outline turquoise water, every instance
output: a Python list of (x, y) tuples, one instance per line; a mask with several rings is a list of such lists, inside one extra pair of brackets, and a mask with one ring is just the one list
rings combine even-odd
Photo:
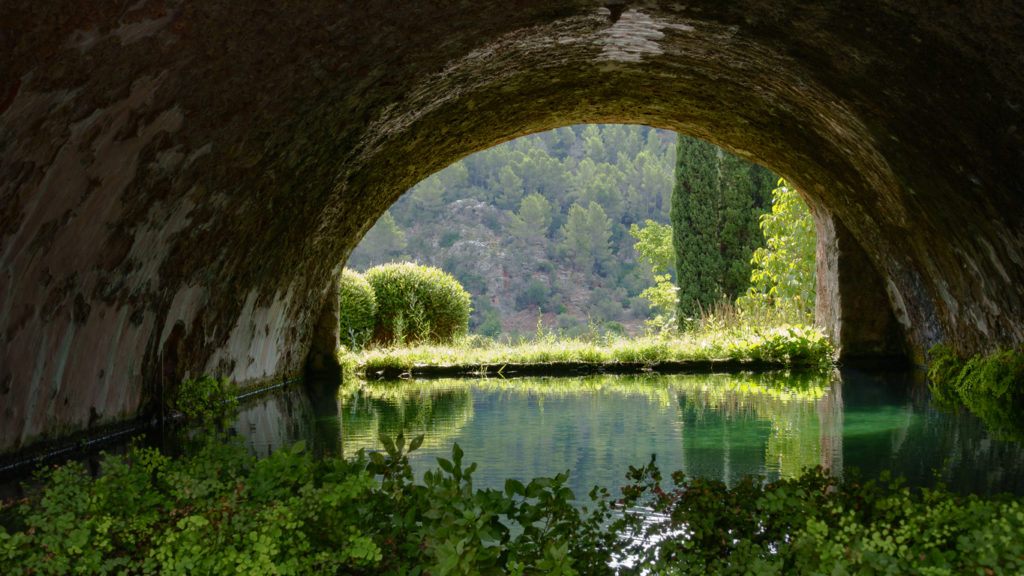
[(476, 487), (502, 487), (506, 478), (530, 479), (571, 470), (570, 487), (582, 498), (594, 484), (614, 489), (622, 485), (627, 467), (645, 464), (654, 453), (663, 472), (682, 470), (690, 476), (710, 476), (731, 483), (748, 474), (787, 478), (810, 466), (822, 466), (844, 475), (856, 468), (869, 477), (890, 468), (914, 485), (931, 485), (940, 479), (955, 490), (974, 493), (1013, 492), (1024, 495), (1024, 449), (992, 437), (981, 422), (967, 413), (951, 414), (935, 410), (918, 373), (871, 375), (847, 371), (840, 377), (792, 377), (781, 375), (624, 376), (610, 377), (466, 380), (441, 380), (348, 386), (337, 392), (329, 389), (308, 399), (301, 388), (244, 410), (237, 429), (260, 456), (280, 445), (303, 437), (321, 453), (353, 455), (360, 449), (380, 451), (379, 434), (425, 435), (423, 446), (410, 457), (418, 477), (441, 457), (449, 457), (455, 442), (465, 451), (464, 462), (480, 464), (473, 476)]
[[(425, 442), (411, 457), (418, 478), (441, 457), (449, 457), (456, 441), (465, 452), (464, 462), (480, 465), (473, 476), (476, 487), (502, 488), (506, 478), (530, 479), (570, 471), (570, 486), (578, 498), (585, 498), (591, 487), (599, 484), (617, 494), (629, 467), (646, 464), (654, 453), (663, 473), (682, 469), (687, 475), (713, 477), (731, 484), (747, 474), (789, 478), (808, 466), (822, 466), (838, 474), (860, 473), (869, 479), (888, 469), (907, 478), (910, 485), (933, 485), (939, 481), (960, 492), (986, 494), (1008, 491), (1024, 497), (1024, 447), (995, 438), (980, 420), (965, 411), (950, 413), (936, 409), (920, 372), (872, 374), (844, 370), (841, 376), (727, 375), (448, 380), (341, 386), (339, 382), (308, 382), (244, 403), (234, 428), (252, 453), (263, 458), (279, 447), (303, 439), (316, 453), (351, 456), (361, 449), (380, 451), (379, 434), (425, 435)], [(20, 498), (27, 475), (0, 482), (0, 497)], [(88, 470), (99, 471), (97, 455), (84, 456)], [(175, 447), (158, 438), (152, 440), (175, 452)], [(106, 447), (116, 453), (124, 448)]]

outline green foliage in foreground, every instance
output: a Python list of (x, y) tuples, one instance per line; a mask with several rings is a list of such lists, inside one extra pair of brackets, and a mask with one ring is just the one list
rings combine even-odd
[(676, 337), (606, 338), (593, 341), (560, 338), (541, 330), (534, 341), (505, 346), (478, 336), (460, 340), (448, 345), (420, 346), (366, 350), (361, 353), (343, 353), (338, 360), (350, 374), (373, 372), (387, 368), (408, 369), (418, 366), (477, 366), (481, 364), (533, 364), (559, 362), (616, 363), (637, 363), (653, 365), (661, 362), (718, 359), (761, 360), (776, 362), (782, 367), (797, 367), (827, 370), (832, 368), (833, 350), (827, 338), (817, 329), (804, 326), (784, 326), (768, 329), (740, 328), (724, 330), (686, 332)]
[(364, 276), (358, 272), (344, 268), (339, 283), (339, 317), (341, 342), (346, 348), (358, 350), (367, 344), (373, 335), (377, 311), (376, 299), (374, 290)]
[(469, 296), (458, 281), (448, 274), (436, 268), (407, 263), (393, 263), (373, 267), (365, 273), (366, 279), (372, 287), (376, 298), (377, 312), (373, 340), (379, 344), (425, 342), (446, 342), (466, 333), (471, 309)]
[(976, 355), (967, 360), (962, 359), (951, 346), (939, 344), (928, 351), (932, 359), (929, 369), (929, 386), (938, 404), (948, 407), (954, 407), (962, 404), (985, 421), (997, 435), (1018, 441), (1024, 441), (1024, 422), (1019, 418), (1024, 406), (1024, 347), (1013, 350), (1000, 350), (988, 356)]
[[(883, 477), (877, 481), (839, 480), (814, 469), (795, 479), (767, 483), (760, 477), (748, 477), (730, 489), (722, 482), (673, 474), (673, 487), (661, 488), (661, 473), (653, 463), (629, 471), (621, 500), (614, 500), (605, 489), (594, 488), (584, 509), (565, 485), (569, 473), (523, 482), (509, 478), (503, 491), (473, 489), (474, 464), (463, 466), (460, 447), (414, 484), (403, 439), (381, 438), (387, 451), (349, 459), (313, 459), (300, 443), (255, 462), (237, 442), (207, 441), (192, 457), (172, 459), (151, 448), (136, 448), (126, 457), (105, 457), (102, 477), (91, 479), (80, 464), (69, 464), (44, 473), (45, 490), (18, 505), (13, 531), (0, 527), (0, 561), (7, 574), (422, 574), (686, 574), (1009, 574), (1024, 571), (1024, 511), (1019, 500), (955, 495), (941, 488), (913, 491)], [(419, 436), (407, 448), (412, 452), (423, 441)]]
[[(106, 456), (101, 477), (92, 480), (78, 463), (45, 472), (46, 490), (18, 505), (16, 522), (21, 525), (12, 533), (0, 527), (0, 561), (6, 575), (39, 574), (358, 574), (549, 574), (604, 573), (615, 534), (602, 528), (607, 520), (607, 502), (588, 517), (571, 503), (575, 495), (564, 485), (568, 474), (521, 483), (510, 479), (506, 491), (473, 490), (472, 474), (477, 465), (462, 466), (460, 448), (454, 447), (451, 460), (439, 459), (440, 469), (428, 472), (420, 484), (414, 484), (402, 437), (395, 442), (384, 438), (389, 453), (374, 453), (353, 460), (312, 458), (301, 442), (256, 463), (239, 443), (210, 441), (190, 458), (171, 459), (150, 448), (136, 448), (126, 457)], [(421, 436), (408, 445), (410, 451), (420, 446)]]
[(817, 469), (807, 470), (799, 478), (766, 483), (762, 477), (746, 477), (730, 490), (719, 480), (686, 477), (680, 472), (672, 473), (672, 488), (661, 487), (662, 477), (652, 458), (648, 466), (630, 469), (631, 484), (623, 489), (626, 509), (649, 508), (655, 515), (641, 525), (640, 518), (627, 513), (625, 522), (639, 538), (624, 549), (626, 554), (637, 558), (636, 566), (654, 574), (835, 574), (916, 574), (939, 575), (980, 574), (1019, 574), (1024, 568), (1024, 507), (1019, 499), (1004, 498), (990, 499), (952, 494), (943, 488), (912, 490), (884, 474), (877, 480), (862, 481), (854, 475), (839, 480)]

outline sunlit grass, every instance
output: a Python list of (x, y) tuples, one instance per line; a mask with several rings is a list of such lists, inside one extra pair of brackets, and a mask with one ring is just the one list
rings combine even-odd
[(531, 340), (503, 344), (477, 336), (467, 337), (448, 345), (421, 345), (364, 350), (360, 352), (340, 351), (339, 360), (348, 372), (358, 375), (372, 374), (385, 369), (408, 371), (421, 367), (480, 366), (483, 372), (500, 372), (500, 365), (531, 365), (560, 363), (605, 364), (627, 363), (653, 367), (663, 363), (691, 362), (712, 360), (761, 361), (777, 364), (781, 368), (797, 367), (830, 368), (832, 360), (832, 348), (826, 337), (817, 329), (804, 326), (781, 326), (765, 329), (738, 327), (717, 330), (701, 329), (670, 336), (652, 335), (633, 338), (604, 336), (591, 339), (563, 338), (550, 333), (542, 333)]

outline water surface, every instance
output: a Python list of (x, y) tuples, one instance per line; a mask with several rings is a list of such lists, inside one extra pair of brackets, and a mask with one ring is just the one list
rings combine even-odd
[(501, 488), (506, 478), (528, 479), (571, 470), (570, 486), (580, 498), (595, 484), (614, 489), (622, 485), (627, 467), (645, 464), (654, 453), (663, 472), (682, 469), (686, 474), (719, 478), (730, 484), (750, 473), (772, 478), (796, 476), (803, 468), (820, 465), (842, 475), (856, 468), (869, 478), (888, 468), (906, 477), (911, 485), (933, 485), (939, 480), (961, 492), (986, 493), (1008, 491), (1024, 495), (1024, 449), (993, 437), (979, 420), (968, 414), (937, 411), (918, 373), (871, 375), (846, 370), (841, 377), (766, 375), (609, 376), (577, 378), (469, 379), (373, 384), (343, 387), (339, 395), (325, 392), (304, 401), (306, 392), (300, 388), (242, 412), (239, 430), (255, 453), (263, 455), (280, 445), (304, 437), (322, 453), (351, 456), (361, 449), (380, 451), (379, 434), (425, 435), (423, 446), (410, 457), (418, 477), (440, 457), (449, 457), (455, 441), (465, 452), (464, 463), (478, 462), (475, 486)]

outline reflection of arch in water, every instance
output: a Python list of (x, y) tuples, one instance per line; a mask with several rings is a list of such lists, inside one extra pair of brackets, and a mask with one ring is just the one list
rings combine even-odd
[(306, 389), (301, 386), (290, 386), (242, 404), (235, 422), (232, 427), (237, 434), (244, 439), (244, 444), (250, 453), (260, 458), (265, 458), (275, 451), (300, 439), (312, 439), (315, 448), (320, 444), (320, 438), (313, 434), (314, 424), (314, 409)]
[(385, 434), (395, 437), (402, 432), (408, 440), (419, 434), (424, 434), (423, 448), (444, 447), (451, 444), (460, 431), (473, 417), (473, 401), (468, 385), (450, 381), (430, 381), (426, 382), (412, 382), (400, 385), (389, 384), (383, 385), (365, 384), (342, 395), (338, 402), (342, 433), (344, 454), (351, 455), (360, 449), (375, 450), (383, 449), (378, 436)]
[[(683, 428), (683, 450), (687, 474), (718, 477), (729, 483), (746, 474), (754, 473), (794, 477), (804, 468), (818, 466), (835, 467), (841, 460), (841, 444), (835, 444), (835, 426), (832, 421), (837, 411), (833, 396), (838, 393), (838, 385), (827, 376), (815, 375), (779, 374), (733, 376), (717, 375), (680, 379), (676, 384), (681, 393), (679, 399)], [(822, 405), (834, 408), (823, 410)]]

